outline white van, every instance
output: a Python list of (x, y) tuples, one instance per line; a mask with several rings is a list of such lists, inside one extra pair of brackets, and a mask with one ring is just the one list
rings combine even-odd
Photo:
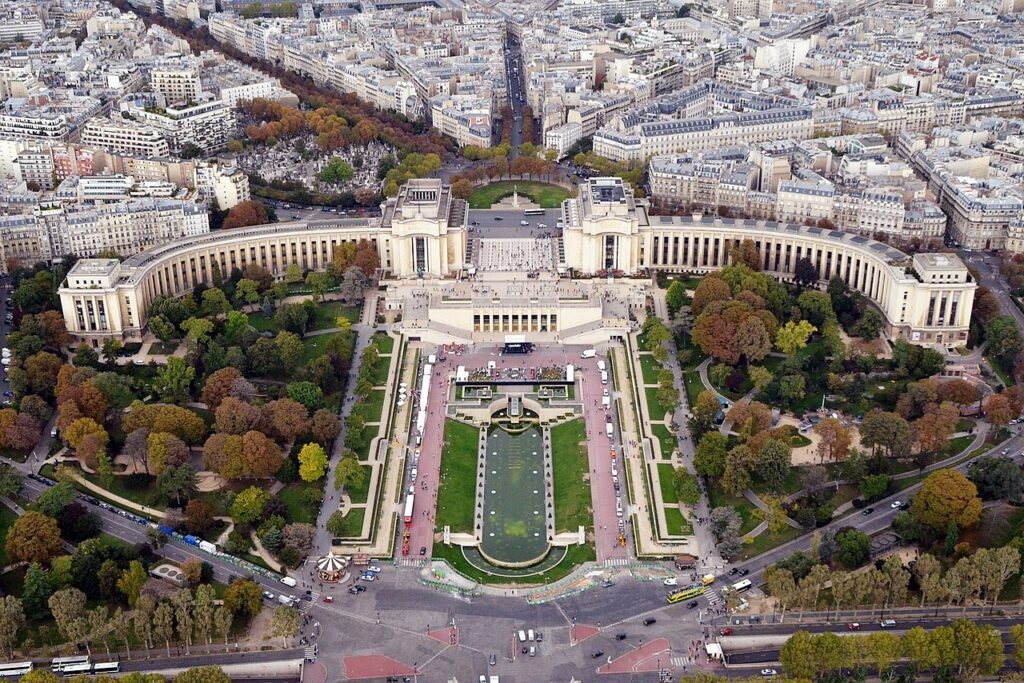
[(601, 371), (601, 381), (602, 385), (607, 385), (608, 383), (608, 375), (607, 371)]
[(606, 365), (604, 360), (598, 360), (597, 365), (599, 371), (604, 372), (606, 369)]
[(526, 643), (527, 639), (526, 634), (524, 630), (520, 629), (518, 632), (518, 636), (521, 643)]
[(596, 350), (592, 349), (587, 349), (582, 352), (580, 356), (581, 359), (585, 359), (594, 358), (596, 355)]
[(534, 635), (534, 631), (530, 628), (527, 633), (529, 642), (530, 641), (534, 641), (535, 640)]
[(295, 579), (289, 576), (285, 576), (280, 579), (281, 583), (290, 587), (296, 587), (297, 583)]
[(418, 471), (416, 467), (412, 467), (410, 475), (411, 482), (415, 482), (417, 478)]

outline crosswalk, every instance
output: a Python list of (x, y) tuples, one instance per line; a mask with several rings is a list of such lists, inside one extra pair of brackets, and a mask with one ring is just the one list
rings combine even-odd
[(621, 558), (612, 558), (605, 560), (604, 564), (609, 567), (614, 566), (625, 566), (630, 564), (630, 559), (626, 557)]
[(671, 659), (671, 664), (673, 668), (680, 668), (688, 664), (687, 658), (683, 656), (672, 656)]
[(314, 645), (310, 645), (305, 648), (304, 652), (304, 656), (306, 660), (311, 661), (316, 659), (318, 647)]
[(711, 606), (714, 607), (723, 602), (722, 598), (721, 598), (716, 589), (710, 588), (705, 591), (704, 594), (708, 601)]

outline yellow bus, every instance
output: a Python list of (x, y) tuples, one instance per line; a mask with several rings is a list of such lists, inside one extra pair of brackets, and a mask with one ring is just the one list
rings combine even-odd
[(697, 597), (705, 593), (706, 587), (702, 582), (698, 582), (689, 586), (671, 591), (667, 596), (667, 602), (671, 604)]

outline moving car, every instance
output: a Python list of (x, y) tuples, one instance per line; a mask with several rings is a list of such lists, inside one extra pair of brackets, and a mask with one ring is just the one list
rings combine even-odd
[(328, 595), (323, 597), (322, 601), (326, 603), (332, 603), (335, 601), (334, 600), (333, 596)]
[(644, 619), (643, 622), (642, 622), (644, 626), (650, 626), (656, 623), (657, 623), (657, 619), (652, 617), (651, 617)]
[(275, 596), (274, 595), (274, 594), (268, 591), (263, 591), (263, 597), (268, 600), (273, 600)]
[(902, 505), (901, 501), (897, 500), (892, 503), (891, 503), (890, 507), (893, 509), (898, 509)]
[(888, 619), (889, 620), (884, 620), (880, 622), (880, 627), (884, 629), (895, 628), (897, 624), (896, 620)]
[(599, 658), (604, 656), (604, 652), (600, 650), (598, 650), (591, 654), (592, 658)]
[(697, 607), (698, 606), (698, 602), (697, 600), (693, 600), (687, 604), (688, 609), (693, 609)]
[(627, 634), (623, 633), (619, 633), (615, 635), (615, 640), (620, 641), (625, 640), (627, 636)]
[(871, 507), (867, 507), (862, 511), (862, 515), (869, 515), (873, 513), (875, 508)]
[(777, 671), (774, 669), (767, 668), (761, 670), (760, 675), (766, 677), (773, 677), (777, 675)]
[(663, 585), (668, 586), (675, 586), (679, 585), (677, 579), (671, 577), (669, 578), (664, 579), (663, 584)]
[(853, 631), (860, 630), (860, 624), (857, 622), (852, 622), (847, 624), (847, 629)]

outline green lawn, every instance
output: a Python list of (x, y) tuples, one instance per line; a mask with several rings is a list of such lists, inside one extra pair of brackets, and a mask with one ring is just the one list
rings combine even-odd
[(653, 355), (646, 353), (640, 353), (640, 361), (644, 384), (657, 384), (658, 380), (658, 375), (662, 368), (661, 364), (657, 362)]
[(792, 540), (801, 535), (801, 531), (788, 526), (778, 534), (772, 535), (766, 531), (754, 538), (752, 543), (748, 545), (744, 545), (741, 553), (742, 559), (748, 559)]
[(546, 183), (522, 181), (499, 181), (475, 189), (468, 199), (471, 208), (478, 209), (488, 209), (501, 198), (512, 195), (515, 189), (519, 195), (527, 196), (544, 208), (558, 208), (563, 200), (569, 197), (570, 193), (565, 189), (559, 186)]
[(248, 319), (250, 326), (260, 332), (270, 331), (275, 332), (280, 329), (275, 322), (273, 316), (267, 318), (261, 310), (248, 313)]
[(366, 508), (351, 508), (344, 518), (348, 537), (357, 537), (361, 535), (363, 526)]
[(689, 535), (693, 535), (693, 528), (691, 524), (676, 506), (666, 506), (664, 510), (665, 514), (667, 530), (669, 534), (674, 535), (678, 534)]
[(166, 342), (159, 341), (152, 344), (149, 350), (149, 355), (171, 355), (177, 349), (181, 342), (176, 341)]
[(394, 338), (389, 335), (380, 333), (377, 333), (373, 336), (372, 341), (377, 347), (379, 352), (383, 354), (389, 354), (393, 352)]
[[(803, 486), (800, 480), (800, 476), (801, 468), (795, 466), (790, 468), (789, 472), (782, 486), (782, 492), (788, 494), (794, 493), (800, 490)], [(767, 493), (772, 493), (764, 482), (757, 479), (751, 484), (751, 489), (758, 494)]]
[(371, 391), (363, 401), (368, 422), (378, 422), (382, 419), (382, 415), (384, 402), (384, 395), (385, 393), (383, 389), (376, 389)]
[(850, 484), (842, 484), (839, 488), (832, 496), (827, 503), (835, 508), (856, 498), (860, 495), (859, 489), (855, 486)]
[(1015, 384), (1009, 371), (1002, 366), (1000, 362), (991, 357), (986, 356), (985, 359), (1006, 388)]
[(684, 373), (684, 380), (687, 397), (687, 402), (690, 409), (692, 411), (697, 401), (698, 396), (705, 388), (700, 377), (699, 371), (695, 370), (689, 370)]
[(974, 440), (974, 435), (966, 435), (964, 436), (956, 437), (949, 440), (941, 457), (944, 458), (959, 454), (967, 448)]
[(575, 419), (551, 428), (552, 457), (556, 532), (575, 531), (581, 525), (588, 528), (592, 526), (591, 499), (589, 484), (585, 479), (588, 474), (588, 459), (585, 444), (585, 425), (583, 419)]
[(346, 305), (339, 301), (330, 301), (326, 302), (322, 302), (317, 305), (313, 319), (309, 321), (308, 331), (312, 331), (337, 327), (336, 321), (338, 317), (343, 316), (353, 324), (358, 322), (361, 314), (360, 308), (353, 306)]
[(668, 427), (663, 424), (651, 424), (651, 434), (657, 439), (660, 444), (662, 458), (669, 459), (674, 451), (677, 447), (676, 437), (669, 431)]
[(665, 463), (658, 463), (657, 468), (660, 488), (663, 502), (667, 504), (674, 504), (678, 502), (678, 497), (673, 484), (673, 477), (675, 469), (671, 464)]
[(391, 358), (390, 356), (380, 356), (373, 366), (370, 375), (370, 381), (375, 386), (382, 386), (386, 384)]
[(299, 522), (312, 524), (316, 524), (317, 509), (306, 500), (305, 490), (310, 489), (319, 489), (323, 481), (310, 483), (304, 482), (295, 482), (286, 486), (277, 493), (277, 497), (284, 503), (288, 514), (288, 522), (293, 523)]
[(299, 367), (304, 367), (317, 357), (323, 354), (324, 350), (331, 339), (337, 337), (354, 334), (354, 332), (349, 331), (347, 332), (338, 332), (313, 336), (308, 336), (303, 339), (304, 351), (299, 363)]
[(745, 534), (754, 529), (760, 523), (755, 514), (755, 506), (744, 497), (734, 497), (727, 494), (719, 484), (715, 483), (708, 487), (709, 504), (712, 509), (719, 507), (729, 507), (735, 509), (741, 518), (740, 535)]
[(475, 427), (448, 418), (445, 425), (442, 453), (440, 482), (437, 499), (436, 528), (441, 529), (445, 526), (450, 526), (453, 533), (472, 533), (478, 459), (478, 448), (479, 430)]
[[(0, 538), (6, 539), (7, 534), (10, 527), (17, 518), (17, 514), (5, 505), (0, 505)], [(6, 566), (8, 563), (5, 549), (3, 544), (0, 544), (0, 567)]]
[(105, 486), (98, 475), (92, 475), (82, 472), (82, 476), (89, 481), (107, 490), (112, 494), (125, 498), (138, 504), (159, 509), (163, 509), (165, 502), (156, 487), (156, 478), (143, 475), (114, 476), (110, 488)]
[(353, 486), (348, 487), (347, 491), (353, 503), (366, 503), (368, 498), (368, 494), (371, 476), (371, 467), (368, 465), (361, 465), (365, 472), (365, 476), (361, 485), (357, 487)]
[(652, 421), (664, 421), (667, 410), (658, 399), (657, 394), (658, 389), (655, 387), (645, 387), (644, 392), (646, 398), (649, 416)]

